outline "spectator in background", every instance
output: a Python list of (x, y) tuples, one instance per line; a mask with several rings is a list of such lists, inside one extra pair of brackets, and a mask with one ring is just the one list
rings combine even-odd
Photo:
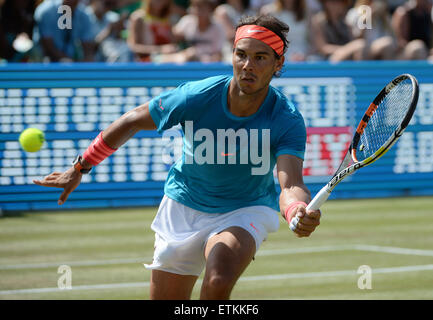
[(411, 0), (404, 5), (397, 8), (392, 17), (392, 25), (397, 37), (397, 41), (400, 52), (399, 59), (408, 60), (423, 60), (427, 58), (432, 47), (432, 3), (428, 0)]
[(398, 7), (402, 5), (409, 0), (386, 0), (389, 9), (389, 13), (392, 14), (394, 13), (397, 8)]
[(93, 33), (95, 36), (96, 53), (95, 58), (96, 61), (111, 62), (129, 62), (133, 60), (132, 54), (126, 42), (121, 35), (128, 14), (124, 13), (120, 16), (112, 10), (116, 8), (116, 0), (91, 0), (86, 10), (92, 22), (93, 28), (94, 28)]
[[(61, 61), (65, 62), (80, 61), (93, 61), (94, 42), (93, 27), (89, 16), (85, 11), (85, 7), (79, 3), (79, 0), (53, 0), (42, 2), (37, 8), (35, 12), (35, 19), (34, 38), (35, 42), (39, 44), (42, 51), (42, 55), (53, 62)], [(72, 23), (72, 28), (59, 28), (58, 22), (62, 15), (58, 13), (58, 8), (63, 5), (70, 6), (72, 13), (71, 21)]]
[(269, 4), (273, 2), (273, 0), (251, 0), (250, 5), (251, 9), (255, 12), (259, 13), (262, 7)]
[(190, 5), (190, 1), (188, 0), (173, 0), (171, 10), (171, 22), (173, 25), (177, 23), (179, 21), (181, 17), (187, 14), (187, 11)]
[(312, 17), (312, 32), (313, 40), (317, 53), (325, 59), (335, 62), (347, 60), (363, 60), (366, 55), (366, 49), (365, 40), (361, 39), (355, 39), (352, 33), (350, 26), (345, 22), (345, 18), (350, 5), (350, 0), (321, 0), (323, 6), (323, 10)]
[(285, 56), (287, 61), (304, 61), (311, 52), (311, 49), (309, 45), (309, 22), (307, 19), (306, 5), (305, 0), (276, 0), (273, 2), (265, 6), (261, 9), (260, 13), (265, 14), (270, 14), (287, 24), (290, 28), (290, 30), (287, 37), (290, 42)]
[(249, 7), (250, 0), (227, 0), (227, 2), (222, 4), (218, 5), (215, 10), (214, 15), (215, 20), (221, 24), (224, 28), (227, 40), (233, 43), (235, 37), (236, 27), (239, 21), (242, 16), (253, 15), (252, 11)]
[(188, 61), (215, 62), (222, 60), (222, 53), (225, 36), (223, 27), (213, 19), (213, 14), (215, 7), (213, 0), (192, 0), (188, 15), (183, 16), (177, 24), (173, 28), (173, 33), (178, 41), (184, 41), (187, 47), (178, 53), (165, 55), (161, 57), (161, 62), (168, 62), (183, 63)]
[(142, 0), (116, 0), (117, 4), (116, 3), (116, 8), (112, 10), (114, 11), (120, 15), (125, 14), (129, 17), (132, 13), (140, 8), (142, 4)]
[(28, 61), (30, 54), (30, 49), (34, 46), (32, 41), (34, 22), (33, 16), (37, 4), (35, 0), (3, 0), (2, 3), (0, 17), (1, 22), (0, 29), (0, 58), (4, 59), (10, 62), (21, 62)]
[(320, 2), (320, 0), (305, 0), (306, 2), (306, 8), (309, 21), (313, 15), (320, 12), (322, 10), (322, 6)]
[[(395, 36), (391, 24), (391, 18), (386, 0), (357, 0), (355, 4), (354, 8), (350, 9), (346, 18), (347, 23), (352, 27), (352, 32), (356, 38), (360, 38), (366, 40), (367, 52), (366, 59), (373, 60), (390, 60), (395, 59), (397, 51)], [(364, 11), (364, 6), (368, 6), (370, 11)], [(371, 13), (371, 16), (367, 17), (365, 16)]]
[(235, 39), (236, 27), (238, 23), (242, 16), (247, 16), (254, 15), (254, 12), (249, 8), (250, 0), (227, 0), (227, 2), (219, 5), (215, 8), (214, 15), (215, 21), (219, 23), (223, 26), (225, 33), (225, 38), (226, 40), (224, 44), (223, 51), (224, 61), (231, 63), (232, 57), (232, 52), (234, 40)]
[(172, 26), (169, 19), (170, 15), (171, 0), (143, 0), (142, 7), (131, 14), (129, 23), (128, 44), (131, 49), (134, 53), (137, 61), (146, 62), (151, 62), (156, 55), (175, 52), (177, 48), (174, 44), (174, 38), (172, 32)]

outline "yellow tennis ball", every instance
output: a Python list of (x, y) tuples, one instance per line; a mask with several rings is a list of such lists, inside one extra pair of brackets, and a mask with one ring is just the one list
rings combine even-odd
[(45, 140), (44, 133), (40, 130), (36, 128), (28, 128), (21, 133), (19, 137), (19, 141), (23, 149), (27, 152), (37, 152), (42, 146)]

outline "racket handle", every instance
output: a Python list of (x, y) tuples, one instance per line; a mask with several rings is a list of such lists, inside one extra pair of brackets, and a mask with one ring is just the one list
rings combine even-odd
[(306, 209), (309, 210), (318, 210), (328, 198), (330, 196), (331, 192), (326, 184), (316, 195), (311, 201), (308, 205)]
[[(321, 206), (327, 200), (331, 193), (327, 185), (321, 189), (311, 201), (306, 208), (307, 211), (312, 210), (318, 210)], [(299, 221), (299, 219), (296, 215), (290, 222), (289, 228), (294, 232)]]

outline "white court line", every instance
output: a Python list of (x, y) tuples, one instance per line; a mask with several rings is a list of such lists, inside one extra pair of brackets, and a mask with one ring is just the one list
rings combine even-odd
[[(386, 253), (395, 254), (429, 256), (433, 256), (433, 250), (427, 250), (393, 247), (369, 245), (358, 245), (353, 245), (324, 246), (318, 247), (301, 247), (297, 248), (275, 249), (258, 251), (257, 256), (267, 256), (291, 254), (304, 253), (320, 252), (341, 251), (354, 250)], [(93, 266), (118, 264), (143, 263), (152, 260), (151, 256), (141, 258), (131, 258), (121, 259), (101, 260), (79, 261), (73, 261), (42, 263), (18, 264), (12, 265), (0, 265), (0, 270), (34, 269), (53, 268), (57, 268), (61, 265), (76, 266)]]
[(11, 265), (0, 265), (0, 270), (6, 270), (27, 269), (39, 269), (50, 268), (52, 267), (57, 268), (61, 265), (76, 266), (93, 266), (104, 265), (119, 264), (142, 263), (147, 258), (128, 258), (124, 259), (99, 260), (81, 261), (73, 261), (42, 263), (19, 264)]
[(137, 282), (133, 283), (116, 283), (108, 284), (86, 285), (74, 286), (70, 289), (61, 289), (53, 287), (49, 288), (20, 289), (12, 290), (4, 290), (0, 291), (0, 295), (20, 294), (33, 293), (46, 293), (59, 292), (57, 293), (63, 292), (85, 290), (92, 290), (111, 289), (128, 288), (141, 287), (145, 287), (149, 286), (149, 282)]
[(355, 250), (366, 251), (379, 252), (395, 254), (409, 255), (428, 256), (433, 256), (433, 250), (410, 249), (407, 248), (389, 247), (384, 246), (366, 245), (354, 245), (353, 248)]
[[(0, 291), (0, 295), (25, 294), (63, 292), (68, 291), (91, 290), (111, 289), (128, 288), (134, 288), (148, 287), (150, 282), (135, 282), (133, 283), (118, 283), (106, 284), (88, 285), (74, 286), (68, 290), (62, 290), (58, 288), (40, 288), (28, 289), (6, 290)], [(238, 282), (260, 281), (269, 280), (283, 280), (290, 279), (313, 278), (345, 276), (357, 275), (357, 270), (340, 270), (338, 271), (312, 272), (306, 273), (292, 273), (271, 275), (251, 276), (241, 277)], [(372, 274), (381, 274), (405, 272), (426, 271), (433, 270), (433, 264), (427, 265), (419, 265), (372, 269)], [(196, 283), (200, 284), (202, 281), (201, 279)]]
[(303, 253), (324, 252), (337, 251), (354, 250), (358, 250), (352, 245), (339, 245), (337, 246), (332, 246), (310, 247), (289, 248), (281, 249), (275, 249), (258, 251), (256, 256), (268, 256), (277, 255), (292, 254)]
[[(340, 271), (311, 272), (309, 273), (295, 273), (272, 275), (250, 276), (248, 277), (240, 278), (239, 281), (252, 281), (275, 280), (294, 279), (320, 277), (344, 276), (349, 275), (356, 275), (358, 270), (342, 270)], [(428, 265), (424, 265), (404, 266), (400, 267), (380, 268), (372, 268), (372, 274), (394, 273), (403, 272), (426, 271), (433, 270), (433, 263)]]
[[(76, 266), (92, 266), (116, 264), (143, 263), (152, 260), (152, 257), (145, 257), (141, 258), (133, 258), (121, 259), (101, 260), (79, 261), (73, 261), (42, 263), (19, 264), (11, 265), (0, 265), (0, 270), (30, 269), (57, 268), (61, 265)], [(340, 245), (338, 246), (308, 247), (302, 248), (277, 249), (271, 250), (266, 250), (258, 251), (257, 256), (266, 256), (290, 254), (300, 253), (321, 252), (325, 252), (343, 250), (353, 250), (352, 246), (345, 246)]]

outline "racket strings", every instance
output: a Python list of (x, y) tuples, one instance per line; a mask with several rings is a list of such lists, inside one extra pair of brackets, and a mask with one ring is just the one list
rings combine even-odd
[(363, 133), (360, 137), (360, 141), (357, 147), (356, 154), (358, 161), (361, 161), (373, 155), (394, 133), (399, 127), (406, 115), (411, 104), (413, 91), (413, 87), (410, 79), (406, 79), (395, 86), (384, 98), (379, 104), (377, 109), (370, 119)]

